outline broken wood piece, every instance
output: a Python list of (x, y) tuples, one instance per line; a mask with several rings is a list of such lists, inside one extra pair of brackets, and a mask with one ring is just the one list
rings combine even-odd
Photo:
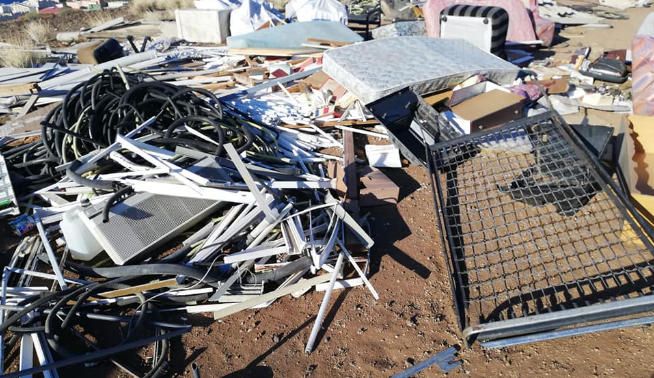
[(452, 96), (453, 91), (451, 90), (444, 90), (446, 91), (439, 92), (424, 96), (423, 99), (428, 105), (433, 106), (446, 101), (449, 101)]
[(400, 188), (381, 171), (372, 167), (366, 167), (361, 177), (361, 183), (363, 187), (360, 191), (360, 207), (369, 207), (393, 204), (397, 204), (398, 198), (399, 198)]
[(352, 42), (347, 42), (331, 40), (326, 39), (312, 38), (306, 38), (307, 42), (314, 44), (320, 45), (324, 45), (334, 47), (339, 47), (346, 46), (352, 44)]
[(343, 133), (343, 139), (344, 151), (343, 155), (344, 161), (344, 180), (347, 187), (345, 206), (357, 216), (359, 209), (358, 201), (359, 197), (359, 182), (356, 165), (356, 158), (354, 150), (354, 141), (352, 132), (346, 129)]
[(362, 129), (357, 129), (349, 127), (338, 125), (334, 127), (336, 128), (345, 131), (357, 133), (371, 136), (376, 137), (382, 139), (389, 139), (388, 135), (370, 131)]
[(321, 53), (321, 50), (315, 49), (306, 48), (300, 49), (286, 49), (264, 48), (229, 48), (229, 55), (260, 56), (282, 57), (303, 56), (311, 56), (317, 53)]
[(375, 119), (363, 121), (359, 120), (355, 120), (333, 121), (316, 121), (316, 125), (320, 127), (351, 126), (371, 126), (378, 125), (379, 121)]
[(302, 80), (302, 82), (309, 86), (310, 88), (318, 90), (322, 88), (322, 87), (330, 78), (327, 74), (322, 71), (319, 71)]
[(134, 286), (127, 288), (120, 289), (99, 293), (98, 296), (105, 298), (115, 298), (123, 296), (131, 295), (137, 293), (141, 293), (147, 291), (154, 290), (162, 288), (169, 288), (178, 286), (178, 281), (175, 278), (167, 280), (155, 281), (148, 283)]
[(232, 88), (236, 85), (234, 80), (230, 80), (230, 81), (219, 83), (203, 84), (198, 86), (200, 87), (210, 91), (215, 92), (219, 90)]
[(40, 90), (40, 89), (37, 83), (25, 83), (21, 84), (4, 84), (0, 85), (0, 97), (11, 96), (16, 96), (32, 94)]

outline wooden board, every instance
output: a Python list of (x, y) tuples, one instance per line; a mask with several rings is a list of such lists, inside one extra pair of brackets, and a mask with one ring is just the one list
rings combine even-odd
[(8, 84), (0, 85), (0, 96), (4, 97), (5, 96), (14, 96), (31, 94), (37, 92), (39, 89), (37, 83), (24, 83), (22, 84)]
[(261, 56), (285, 57), (300, 56), (311, 56), (317, 53), (322, 54), (321, 50), (313, 49), (282, 49), (260, 48), (229, 48), (229, 54), (232, 55)]

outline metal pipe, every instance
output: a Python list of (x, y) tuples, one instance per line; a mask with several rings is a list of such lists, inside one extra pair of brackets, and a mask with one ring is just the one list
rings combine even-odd
[(313, 349), (314, 345), (318, 332), (321, 328), (326, 309), (333, 291), (336, 280), (342, 266), (344, 258), (344, 254), (340, 252), (337, 261), (329, 283), (329, 287), (324, 296), (317, 316), (315, 321), (308, 341), (305, 350), (306, 353), (310, 353)]

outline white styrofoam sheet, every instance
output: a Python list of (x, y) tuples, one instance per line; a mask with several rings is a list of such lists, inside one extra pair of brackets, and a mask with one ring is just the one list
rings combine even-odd
[(511, 84), (515, 78), (519, 68), (460, 39), (438, 39), (422, 36), (405, 36), (369, 41), (326, 51), (323, 56), (323, 71), (359, 98), (363, 103), (367, 104), (407, 87), (426, 87), (420, 93), (442, 89), (455, 85), (474, 74), (485, 74), (491, 80), (499, 84)]

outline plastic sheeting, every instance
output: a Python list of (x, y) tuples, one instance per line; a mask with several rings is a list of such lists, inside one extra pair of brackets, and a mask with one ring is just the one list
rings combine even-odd
[(654, 13), (650, 13), (643, 22), (632, 43), (632, 91), (634, 114), (647, 115), (654, 116)]
[(227, 38), (227, 45), (231, 48), (265, 48), (296, 49), (304, 47), (302, 44), (307, 43), (307, 38), (324, 39), (340, 42), (348, 42), (352, 43), (362, 41), (362, 37), (341, 23), (329, 21), (312, 21), (310, 22), (298, 22), (260, 30), (247, 34), (236, 36), (231, 36)]
[(281, 21), (282, 17), (267, 0), (244, 0), (239, 7), (232, 11), (230, 18), (230, 32), (232, 36), (244, 34), (258, 30), (267, 23), (273, 24), (277, 22)]
[(528, 0), (529, 7), (527, 8), (521, 0), (428, 0), (423, 9), (427, 33), (431, 37), (440, 37), (440, 16), (443, 9), (451, 5), (460, 4), (494, 6), (504, 8), (509, 14), (509, 28), (507, 36), (507, 40), (518, 42), (530, 42), (536, 40), (541, 40), (545, 46), (551, 45), (556, 25), (552, 22), (544, 19), (539, 15), (538, 10), (537, 0)]
[(297, 18), (298, 22), (321, 21), (330, 21), (339, 22), (343, 24), (347, 24), (348, 18), (347, 10), (345, 6), (336, 0), (292, 0), (285, 6), (285, 15), (287, 19)]
[(241, 0), (195, 0), (194, 3), (196, 9), (211, 10), (225, 10), (238, 8), (241, 4)]

